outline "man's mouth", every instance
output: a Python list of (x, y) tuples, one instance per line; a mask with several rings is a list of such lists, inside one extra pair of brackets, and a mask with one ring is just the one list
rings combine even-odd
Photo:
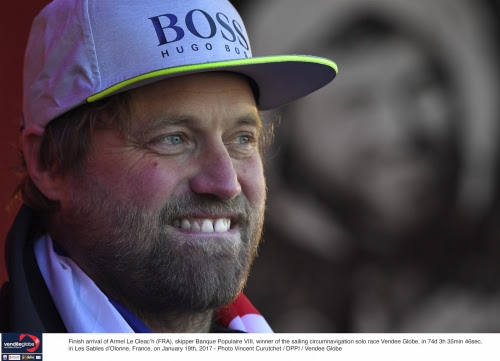
[(182, 218), (180, 219), (175, 219), (173, 222), (173, 227), (178, 228), (185, 230), (190, 230), (199, 232), (214, 233), (221, 233), (229, 231), (231, 227), (231, 218), (218, 218), (214, 219), (204, 218)]

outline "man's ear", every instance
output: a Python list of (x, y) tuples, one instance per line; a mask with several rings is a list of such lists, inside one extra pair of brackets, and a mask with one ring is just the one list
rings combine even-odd
[(28, 174), (31, 179), (36, 186), (48, 199), (56, 201), (61, 200), (63, 194), (65, 182), (63, 177), (52, 169), (43, 166), (40, 160), (40, 153), (43, 136), (43, 129), (26, 129), (22, 135), (22, 148)]

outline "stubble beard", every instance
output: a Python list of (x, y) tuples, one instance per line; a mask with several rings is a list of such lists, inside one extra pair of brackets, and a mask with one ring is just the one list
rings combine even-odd
[[(128, 201), (112, 196), (113, 192), (103, 188), (98, 182), (90, 182), (82, 189), (74, 189), (72, 206), (63, 217), (67, 234), (71, 234), (71, 241), (64, 244), (68, 253), (107, 295), (142, 314), (180, 314), (203, 312), (229, 304), (243, 289), (262, 234), (264, 204), (257, 209), (253, 209), (243, 193), (229, 201), (223, 201), (213, 196), (192, 194), (186, 197), (170, 199), (161, 210), (148, 210)], [(174, 220), (197, 212), (204, 214), (238, 214), (238, 224), (239, 240), (221, 237), (214, 233), (214, 237), (193, 241), (167, 225), (172, 225)]]

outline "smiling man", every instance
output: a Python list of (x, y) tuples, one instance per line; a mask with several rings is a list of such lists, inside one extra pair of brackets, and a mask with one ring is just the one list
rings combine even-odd
[(242, 293), (261, 236), (265, 208), (266, 188), (262, 160), (262, 140), (266, 132), (258, 111), (279, 107), (312, 92), (330, 82), (336, 76), (336, 64), (326, 59), (307, 56), (278, 56), (253, 58), (244, 25), (236, 10), (225, 0), (168, 1), (148, 0), (54, 0), (35, 18), (25, 56), (23, 121), (21, 134), (26, 176), (19, 188), (25, 202), (9, 234), (6, 251), (10, 282), (2, 287), (2, 331), (75, 332), (270, 332), (270, 328)]

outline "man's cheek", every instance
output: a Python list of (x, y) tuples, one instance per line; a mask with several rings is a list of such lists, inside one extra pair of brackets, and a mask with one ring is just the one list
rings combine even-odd
[(266, 196), (266, 183), (261, 159), (259, 157), (238, 166), (237, 173), (238, 171), (238, 178), (244, 194), (250, 202), (253, 208), (257, 210), (264, 207)]
[(166, 201), (170, 198), (173, 193), (178, 186), (180, 178), (176, 171), (169, 171), (161, 167), (157, 164), (152, 164), (129, 173), (125, 172), (121, 179), (117, 179), (116, 190), (124, 198), (138, 205), (149, 207), (162, 207)]

